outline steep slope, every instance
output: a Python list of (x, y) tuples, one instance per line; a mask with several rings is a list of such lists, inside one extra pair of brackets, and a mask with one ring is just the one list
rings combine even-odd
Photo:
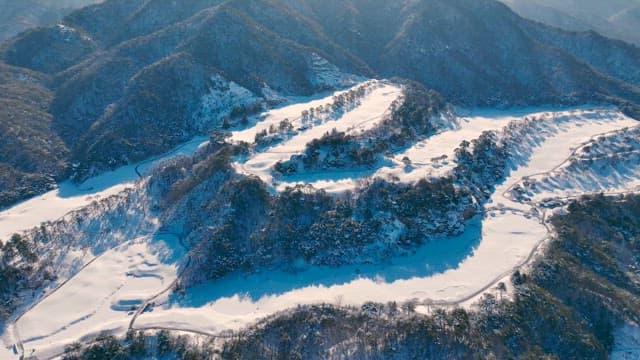
[[(640, 50), (632, 46), (603, 39), (588, 39), (579, 34), (554, 31), (550, 28), (524, 20), (498, 2), (458, 0), (453, 1), (427, 0), (382, 5), (373, 1), (354, 0), (334, 3), (329, 11), (323, 2), (308, 0), (302, 5), (289, 3), (291, 7), (298, 9), (324, 26), (325, 31), (332, 33), (341, 45), (354, 51), (378, 72), (388, 76), (399, 76), (419, 81), (457, 102), (469, 105), (508, 105), (563, 102), (582, 102), (601, 99), (604, 94), (637, 99), (638, 89), (620, 90), (626, 86), (618, 81), (630, 81), (634, 86), (638, 85), (637, 73)], [(570, 51), (570, 46), (588, 49), (592, 52)], [(612, 63), (611, 53), (623, 66)], [(622, 67), (626, 68), (632, 75), (619, 71)], [(397, 14), (389, 20), (388, 13)]]
[(47, 111), (53, 95), (45, 86), (48, 77), (28, 70), (0, 64), (0, 169), (0, 209), (17, 201), (37, 194), (49, 189), (55, 185), (55, 181), (64, 178), (69, 151), (61, 139), (50, 132), (52, 117)]
[(75, 29), (59, 24), (53, 27), (32, 29), (9, 41), (6, 45), (5, 60), (8, 64), (27, 68), (36, 71), (47, 73), (55, 73), (65, 69), (77, 63), (97, 49), (91, 38), (85, 36)]

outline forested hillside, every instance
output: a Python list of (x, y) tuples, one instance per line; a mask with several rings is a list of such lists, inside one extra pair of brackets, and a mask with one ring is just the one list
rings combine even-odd
[(40, 26), (48, 26), (54, 24), (59, 21), (66, 15), (74, 10), (84, 6), (100, 2), (103, 0), (22, 0), (18, 1), (14, 0), (2, 0), (0, 3), (0, 41), (8, 39), (29, 28)]

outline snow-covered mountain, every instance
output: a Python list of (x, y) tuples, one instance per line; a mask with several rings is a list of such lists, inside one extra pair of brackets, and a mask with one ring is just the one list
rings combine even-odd
[[(47, 190), (55, 181), (72, 177), (78, 180), (164, 152), (196, 135), (226, 124), (230, 126), (284, 96), (305, 95), (348, 85), (361, 78), (397, 76), (415, 81), (442, 94), (447, 100), (456, 105), (502, 107), (555, 104), (574, 105), (589, 103), (615, 104), (631, 115), (640, 99), (639, 49), (592, 33), (570, 33), (525, 20), (500, 3), (489, 0), (434, 0), (387, 2), (372, 0), (329, 1), (243, 0), (225, 1), (213, 0), (169, 1), (159, 0), (109, 1), (73, 12), (57, 25), (29, 30), (3, 44), (0, 51), (3, 90), (0, 101), (23, 111), (2, 114), (0, 125), (13, 141), (0, 144), (3, 154), (19, 154), (0, 159), (10, 176), (3, 176), (2, 205), (7, 205), (34, 194), (25, 188)], [(243, 89), (246, 99), (230, 104), (228, 99), (212, 99), (231, 84)], [(211, 101), (231, 105), (230, 111), (199, 116)]]
[[(395, 357), (437, 358), (578, 356), (628, 353), (640, 320), (637, 241), (640, 132), (640, 49), (590, 32), (568, 32), (521, 18), (503, 4), (490, 0), (349, 1), (283, 0), (110, 0), (69, 14), (59, 25), (28, 30), (0, 45), (0, 259), (0, 358), (71, 358), (216, 357), (209, 346), (231, 358), (263, 358), (290, 353), (302, 358)], [(195, 335), (194, 343), (188, 341), (179, 334)]]
[(6, 40), (31, 27), (46, 26), (53, 24), (59, 21), (66, 15), (83, 6), (94, 4), (103, 0), (23, 0), (19, 1), (11, 0), (2, 0), (0, 3), (0, 41)]
[(572, 31), (595, 31), (609, 37), (622, 40), (633, 44), (640, 45), (640, 1), (634, 0), (594, 1), (540, 0), (502, 0), (520, 15), (549, 25)]
[[(455, 109), (414, 83), (395, 80), (368, 80), (324, 97), (290, 98), (284, 105), (246, 118), (245, 124), (230, 125), (229, 133), (173, 150), (153, 163), (130, 166), (87, 183), (76, 190), (56, 191), (0, 213), (0, 229), (14, 225), (7, 234), (27, 229), (21, 238), (36, 248), (37, 268), (21, 268), (22, 254), (11, 260), (29, 283), (17, 282), (10, 298), (15, 306), (3, 338), (7, 346), (45, 358), (61, 353), (70, 342), (94, 337), (104, 331), (121, 336), (129, 329), (170, 329), (213, 335), (239, 330), (261, 319), (299, 305), (319, 302), (358, 306), (369, 301), (382, 303), (410, 301), (470, 308), (481, 296), (517, 270), (524, 271), (550, 238), (547, 219), (552, 210), (583, 194), (634, 192), (638, 185), (636, 153), (638, 122), (611, 108), (533, 109), (492, 111)], [(280, 172), (278, 163), (308, 152), (319, 140), (330, 148), (318, 147), (321, 158), (326, 150), (344, 163), (308, 169), (302, 165), (294, 175)], [(363, 165), (338, 153), (356, 154), (352, 151), (372, 150), (374, 160)], [(59, 210), (43, 211), (37, 205), (43, 201), (60, 203)], [(325, 136), (344, 133), (339, 142)], [(47, 222), (29, 231), (40, 219)]]

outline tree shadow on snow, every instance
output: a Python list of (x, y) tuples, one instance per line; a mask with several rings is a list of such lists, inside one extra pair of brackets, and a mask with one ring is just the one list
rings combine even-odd
[(416, 249), (407, 256), (394, 257), (380, 264), (354, 265), (338, 267), (317, 266), (300, 264), (298, 272), (291, 272), (267, 270), (263, 272), (248, 275), (236, 273), (220, 279), (195, 286), (187, 290), (185, 296), (173, 296), (172, 302), (184, 307), (200, 307), (218, 300), (236, 296), (253, 301), (257, 301), (264, 297), (282, 295), (289, 292), (309, 287), (344, 285), (357, 280), (366, 279), (381, 283), (391, 283), (401, 280), (430, 277), (456, 268), (467, 258), (471, 256), (480, 243), (482, 236), (482, 219), (477, 217), (470, 221), (464, 234), (456, 237), (437, 239)]

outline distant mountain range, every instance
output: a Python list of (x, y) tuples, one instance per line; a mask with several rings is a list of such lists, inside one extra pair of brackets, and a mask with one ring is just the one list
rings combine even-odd
[[(431, 0), (390, 2), (379, 0), (184, 0), (111, 0), (72, 12), (57, 25), (28, 30), (0, 45), (0, 103), (0, 137), (0, 162), (7, 170), (0, 181), (0, 205), (7, 205), (51, 186), (52, 182), (72, 176), (77, 179), (158, 154), (196, 135), (220, 126), (231, 113), (240, 114), (288, 95), (305, 95), (341, 86), (343, 78), (353, 74), (363, 77), (399, 77), (414, 80), (441, 93), (448, 101), (463, 107), (510, 107), (604, 103), (618, 105), (632, 115), (640, 101), (640, 48), (592, 33), (568, 32), (523, 19), (501, 3), (491, 0)], [(228, 89), (240, 89), (230, 99)]]
[(54, 24), (59, 21), (66, 15), (76, 9), (86, 5), (95, 4), (104, 0), (0, 0), (0, 41), (7, 39), (26, 29), (42, 25), (49, 25)]
[(546, 24), (573, 31), (595, 31), (609, 37), (640, 45), (640, 0), (613, 0), (609, 1), (591, 0), (501, 0), (523, 17), (529, 18)]

